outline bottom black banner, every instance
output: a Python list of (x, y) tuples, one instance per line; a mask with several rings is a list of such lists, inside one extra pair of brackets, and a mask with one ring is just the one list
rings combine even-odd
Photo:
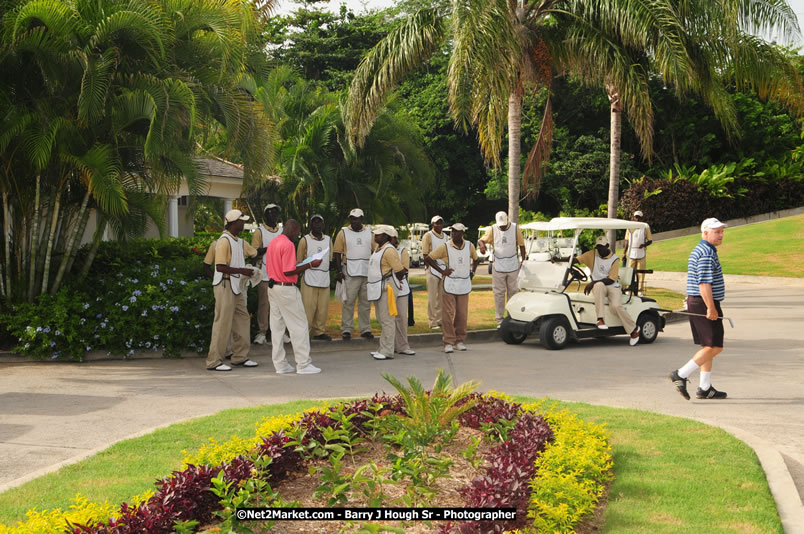
[(463, 521), (487, 521), (516, 520), (516, 508), (348, 508), (242, 508), (237, 510), (236, 515), (238, 520), (287, 521), (297, 520), (324, 521), (425, 521), (442, 520)]

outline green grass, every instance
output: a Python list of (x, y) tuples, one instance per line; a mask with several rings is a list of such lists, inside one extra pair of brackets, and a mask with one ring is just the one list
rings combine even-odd
[(579, 414), (582, 419), (606, 424), (611, 433), (615, 472), (604, 517), (605, 526), (601, 532), (621, 534), (639, 533), (652, 534), (688, 532), (727, 533), (783, 533), (781, 522), (759, 461), (752, 449), (723, 430), (685, 419), (660, 415), (643, 411), (593, 406), (579, 403), (565, 403), (569, 409)]
[[(804, 237), (804, 214), (766, 222), (726, 229), (723, 242), (718, 248), (718, 253), (724, 274), (790, 277), (804, 277), (804, 250), (800, 245)], [(647, 258), (647, 268), (659, 271), (686, 272), (688, 258), (691, 251), (700, 240), (700, 234), (656, 242), (648, 248)]]
[[(604, 532), (621, 534), (698, 532), (725, 533), (783, 533), (781, 523), (759, 462), (750, 448), (722, 430), (689, 420), (641, 411), (594, 406), (577, 403), (557, 403), (579, 414), (583, 419), (606, 424), (610, 431), (614, 460), (614, 478), (606, 507)], [(151, 488), (154, 481), (180, 466), (184, 449), (195, 450), (210, 436), (222, 441), (232, 435), (253, 436), (255, 425), (262, 417), (296, 412), (319, 403), (313, 401), (300, 401), (292, 403), (229, 410), (174, 425), (145, 436), (121, 442), (90, 458), (0, 494), (0, 522), (8, 524), (24, 518), (24, 512), (34, 506), (41, 510), (68, 507), (73, 496), (79, 492), (96, 501), (122, 502)], [(520, 396), (516, 401), (527, 402), (537, 399)]]

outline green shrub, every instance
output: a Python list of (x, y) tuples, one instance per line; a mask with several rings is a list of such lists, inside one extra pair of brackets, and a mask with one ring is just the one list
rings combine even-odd
[[(107, 242), (102, 244), (89, 275), (82, 281), (70, 281), (54, 296), (43, 296), (34, 302), (14, 305), (0, 319), (17, 345), (14, 350), (22, 354), (46, 358), (69, 357), (80, 361), (87, 351), (104, 350), (112, 354), (132, 355), (135, 350), (163, 351), (165, 355), (174, 356), (185, 350), (204, 352), (208, 346), (214, 310), (214, 296), (210, 280), (203, 276), (203, 259), (212, 239), (204, 237), (162, 240), (140, 239), (124, 242)], [(249, 295), (255, 310), (256, 291)]]

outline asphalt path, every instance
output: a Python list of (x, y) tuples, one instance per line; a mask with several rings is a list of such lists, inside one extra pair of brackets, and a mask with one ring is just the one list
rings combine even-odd
[[(687, 361), (695, 351), (687, 323), (670, 324), (652, 345), (629, 346), (626, 337), (583, 341), (560, 351), (546, 351), (532, 338), (518, 346), (508, 346), (499, 341), (471, 342), (468, 351), (446, 355), (429, 339), (413, 340), (416, 356), (400, 356), (392, 361), (377, 362), (368, 355), (376, 344), (358, 340), (315, 351), (312, 361), (324, 371), (319, 375), (277, 375), (272, 372), (269, 347), (253, 347), (252, 356), (261, 366), (224, 373), (207, 372), (201, 358), (113, 360), (78, 363), (30, 362), (0, 355), (0, 491), (91, 454), (115, 442), (172, 423), (226, 409), (299, 399), (353, 397), (394, 390), (380, 375), (384, 370), (400, 377), (413, 375), (430, 384), (441, 367), (453, 373), (457, 383), (473, 379), (482, 381), (482, 390), (494, 389), (508, 393), (646, 410), (689, 418), (725, 428), (760, 451), (778, 451), (797, 489), (798, 506), (804, 491), (804, 328), (801, 323), (804, 306), (804, 283), (735, 283), (727, 279), (727, 299), (723, 304), (724, 313), (734, 320), (735, 328), (726, 327), (725, 350), (714, 362), (713, 385), (729, 394), (724, 401), (684, 401), (669, 382), (667, 374)], [(680, 290), (678, 278), (655, 283)], [(697, 373), (691, 377), (691, 392), (697, 387)]]

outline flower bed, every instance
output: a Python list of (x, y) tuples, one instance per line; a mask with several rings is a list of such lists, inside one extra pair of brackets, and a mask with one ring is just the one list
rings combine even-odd
[[(71, 514), (39, 514), (11, 529), (0, 526), (0, 534), (51, 532), (95, 533), (162, 532), (194, 532), (198, 527), (213, 526), (224, 531), (249, 527), (258, 532), (270, 531), (271, 523), (239, 523), (234, 514), (237, 507), (250, 506), (419, 506), (516, 507), (517, 521), (489, 523), (478, 522), (400, 523), (383, 527), (411, 532), (498, 532), (515, 529), (543, 532), (570, 532), (596, 505), (612, 467), (606, 432), (600, 426), (579, 421), (575, 415), (535, 405), (518, 405), (509, 398), (493, 392), (481, 395), (471, 392), (471, 387), (448, 388), (448, 380), (439, 375), (432, 392), (427, 393), (410, 378), (411, 387), (395, 396), (382, 395), (321, 408), (292, 417), (278, 417), (263, 422), (252, 440), (234, 439), (225, 443), (210, 442), (186, 457), (183, 468), (158, 482), (154, 492), (131, 504), (123, 504), (110, 518), (110, 506), (80, 502)], [(316, 531), (374, 529), (379, 526), (359, 523), (316, 523)], [(309, 525), (283, 522), (275, 531), (309, 531)], [(305, 485), (315, 489), (305, 497), (291, 491)], [(456, 467), (462, 475), (451, 476)]]

